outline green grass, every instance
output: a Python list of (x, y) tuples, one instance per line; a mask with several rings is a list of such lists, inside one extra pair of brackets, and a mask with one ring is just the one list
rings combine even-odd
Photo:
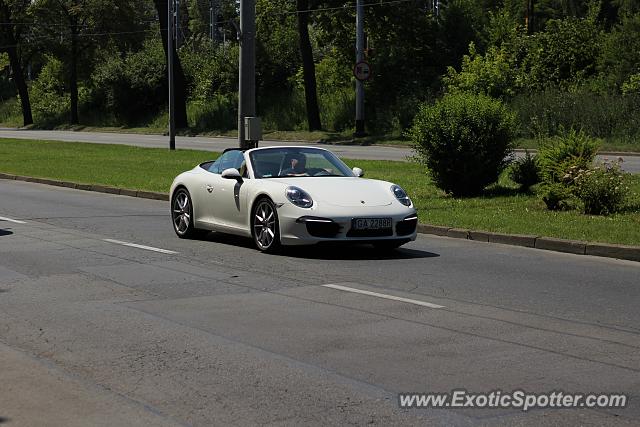
[[(640, 152), (640, 141), (620, 138), (608, 138), (602, 141), (602, 145), (599, 151), (602, 152), (627, 152), (636, 153)], [(515, 147), (522, 149), (539, 149), (540, 140), (536, 139), (527, 139), (523, 138), (515, 141)]]
[(192, 168), (198, 163), (217, 158), (218, 153), (186, 150), (178, 150), (171, 152), (166, 149), (155, 149), (125, 146), (30, 140), (0, 139), (0, 172), (13, 174), (70, 181), (78, 183), (106, 185), (131, 189), (167, 192), (174, 177), (179, 173)]
[[(403, 186), (412, 197), (418, 209), (421, 222), (439, 225), (489, 231), (546, 236), (591, 241), (640, 245), (640, 175), (632, 176), (633, 206), (627, 213), (605, 217), (584, 215), (578, 212), (549, 212), (536, 196), (517, 192), (513, 183), (503, 176), (499, 184), (483, 197), (456, 199), (446, 196), (434, 187), (422, 166), (415, 163), (383, 161), (347, 160), (348, 165), (364, 168), (367, 177), (388, 180)], [(0, 139), (0, 172), (85, 183), (152, 191), (168, 191), (173, 177), (201, 162), (218, 157), (216, 153), (200, 151), (156, 149), (109, 145), (46, 141)]]

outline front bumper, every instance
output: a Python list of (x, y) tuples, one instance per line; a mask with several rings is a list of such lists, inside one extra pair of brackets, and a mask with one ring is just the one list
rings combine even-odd
[[(358, 214), (322, 216), (318, 215), (300, 215), (301, 211), (285, 212), (279, 212), (281, 241), (285, 245), (304, 245), (325, 242), (368, 242), (386, 240), (403, 240), (410, 241), (415, 240), (417, 233), (417, 226), (418, 218), (414, 209), (398, 209), (394, 212), (380, 211), (357, 212)], [(352, 229), (352, 218), (378, 218), (381, 217), (390, 217), (392, 221), (391, 230), (376, 230), (364, 231)]]

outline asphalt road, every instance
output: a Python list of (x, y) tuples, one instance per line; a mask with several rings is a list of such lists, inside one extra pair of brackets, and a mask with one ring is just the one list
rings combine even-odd
[[(72, 141), (107, 144), (118, 144), (158, 148), (168, 147), (168, 137), (160, 135), (151, 135), (112, 133), (57, 131), (0, 129), (0, 138), (45, 139), (49, 140)], [(344, 158), (370, 160), (391, 160), (402, 161), (413, 155), (412, 149), (404, 147), (382, 146), (377, 145), (365, 146), (334, 145), (298, 142), (262, 141), (261, 146), (297, 145), (314, 146), (328, 148), (339, 156)], [(237, 146), (237, 140), (232, 138), (190, 137), (178, 137), (176, 139), (176, 147), (182, 149), (221, 151), (226, 148)], [(623, 169), (632, 173), (640, 173), (640, 156), (623, 155)], [(601, 160), (608, 158), (613, 159), (619, 156), (597, 156)], [(517, 152), (515, 156), (522, 156), (523, 152)]]
[[(87, 192), (0, 179), (0, 418), (8, 425), (362, 425), (638, 425), (640, 421), (640, 263), (565, 254), (470, 241), (425, 236), (386, 257), (366, 248), (298, 248), (277, 256), (258, 253), (248, 240), (211, 233), (203, 240), (179, 240), (172, 231), (166, 202)], [(398, 392), (446, 392), (462, 388), (475, 392), (503, 390), (628, 393), (629, 407), (622, 409), (537, 409), (525, 413), (517, 409), (398, 409)], [(329, 284), (413, 300), (400, 301), (323, 286)]]

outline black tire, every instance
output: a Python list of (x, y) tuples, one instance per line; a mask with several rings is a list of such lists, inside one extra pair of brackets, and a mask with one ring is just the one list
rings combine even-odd
[(258, 200), (255, 204), (251, 214), (251, 230), (253, 239), (256, 246), (260, 251), (268, 253), (277, 253), (281, 248), (279, 222), (276, 207), (270, 199), (266, 197)]
[(396, 249), (408, 242), (405, 240), (381, 240), (383, 241), (374, 242), (373, 245), (376, 250), (383, 251), (391, 251)]
[(176, 234), (179, 238), (190, 239), (202, 235), (202, 230), (197, 229), (194, 227), (193, 214), (193, 204), (189, 192), (184, 188), (180, 188), (174, 192), (171, 202), (171, 214), (173, 227)]

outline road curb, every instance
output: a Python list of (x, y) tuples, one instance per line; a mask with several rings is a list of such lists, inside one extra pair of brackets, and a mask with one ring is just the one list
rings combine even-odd
[(117, 195), (167, 201), (169, 200), (169, 196), (167, 193), (157, 192), (141, 191), (102, 185), (84, 184), (44, 178), (32, 177), (0, 173), (0, 179), (23, 181), (68, 188), (86, 191), (98, 192)]
[[(542, 236), (511, 234), (482, 231), (427, 224), (418, 224), (417, 229), (418, 233), (433, 235), (450, 238), (454, 238), (532, 248), (557, 252), (613, 258), (640, 262), (640, 246), (633, 246), (579, 241), (546, 237)], [(81, 184), (65, 181), (0, 173), (0, 179), (24, 181), (88, 191), (148, 199), (165, 201), (169, 201), (169, 195), (165, 193), (133, 190), (101, 185)]]

